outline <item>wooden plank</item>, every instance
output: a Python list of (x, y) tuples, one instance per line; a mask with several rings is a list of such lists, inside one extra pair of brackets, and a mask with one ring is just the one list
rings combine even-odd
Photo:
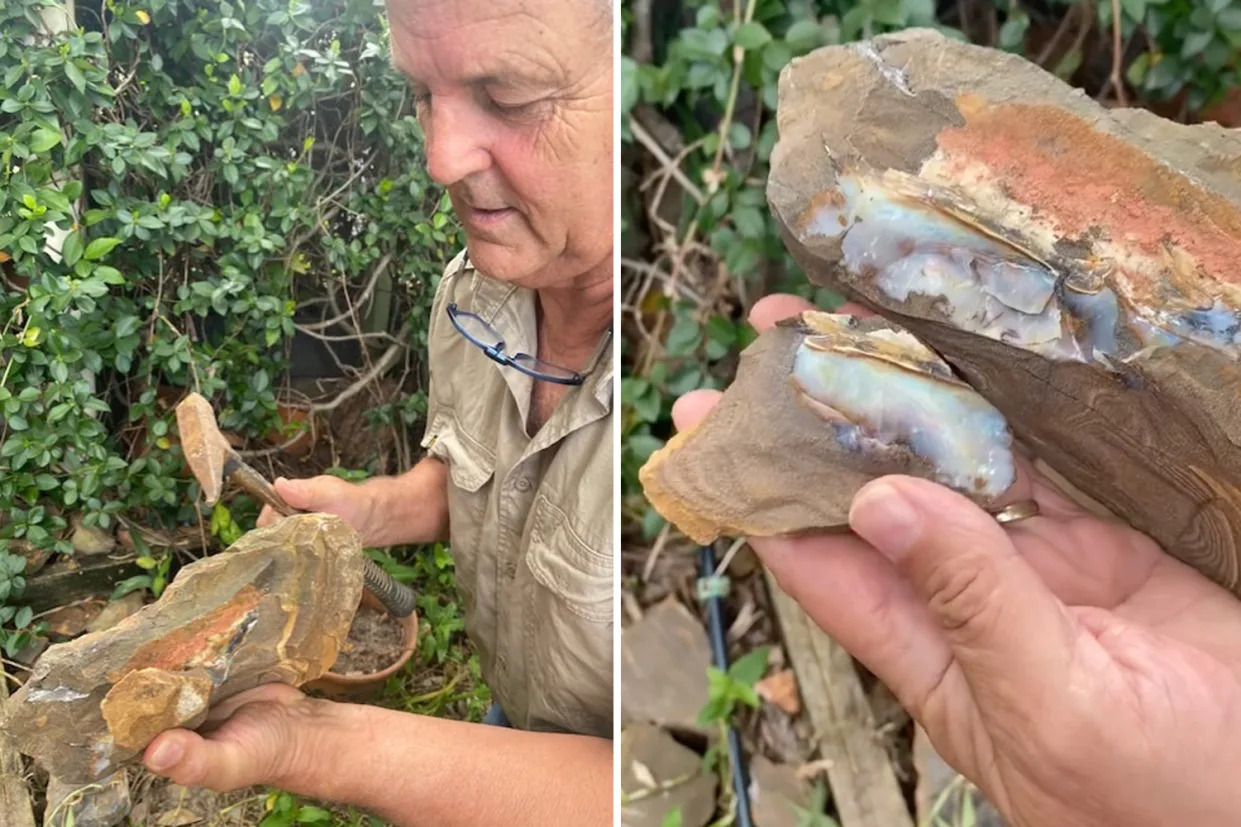
[(822, 757), (832, 762), (827, 770), (828, 780), (842, 827), (913, 827), (913, 821), (887, 753), (877, 737), (873, 714), (850, 655), (813, 623), (792, 598), (780, 590), (773, 577), (767, 572), (767, 581), (790, 660), (796, 674), (804, 706), (814, 728)]
[[(0, 738), (0, 827), (36, 827), (28, 789), (24, 777), (22, 760), (19, 754)], [(9, 696), (8, 680), (0, 674), (0, 704), (6, 703)]]
[(132, 562), (137, 555), (130, 555), (123, 559), (114, 559), (110, 557), (85, 557), (80, 561), (74, 560), (50, 564), (28, 579), (25, 590), (20, 597), (21, 602), (30, 606), (36, 613), (91, 597), (106, 597), (111, 594), (116, 584), (129, 577), (146, 573)]
[(1008, 827), (1002, 816), (974, 785), (946, 764), (936, 751), (921, 726), (916, 725), (913, 743), (913, 760), (918, 777), (915, 799), (919, 825), (927, 825), (941, 823), (952, 825), (965, 823), (967, 807), (973, 812), (973, 820), (969, 822), (974, 827)]

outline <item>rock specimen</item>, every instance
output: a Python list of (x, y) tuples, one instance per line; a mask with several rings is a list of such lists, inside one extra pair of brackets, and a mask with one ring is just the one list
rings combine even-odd
[(718, 780), (714, 773), (702, 771), (702, 757), (676, 741), (666, 732), (654, 726), (637, 724), (626, 728), (621, 734), (621, 786), (622, 790), (621, 823), (624, 827), (660, 827), (668, 823), (669, 814), (679, 810), (681, 827), (702, 827), (711, 820), (715, 807)]
[(927, 344), (1005, 415), (1015, 434), (1068, 480), (1221, 584), (1241, 593), (1238, 563), (1241, 539), (1241, 275), (1241, 136), (1214, 125), (1182, 126), (1140, 110), (1108, 110), (1022, 58), (950, 40), (932, 31), (909, 31), (850, 46), (823, 49), (790, 65), (780, 77), (779, 142), (773, 155), (767, 195), (791, 253), (815, 283), (828, 284), (897, 322)]
[(47, 804), (41, 827), (116, 827), (123, 824), (131, 813), (132, 801), (127, 773), (122, 770), (84, 787), (68, 784), (53, 776), (49, 778), (45, 793)]
[(698, 714), (709, 699), (707, 669), (712, 663), (710, 645), (701, 621), (674, 597), (668, 597), (647, 611), (644, 617), (623, 631), (621, 645), (622, 673), (622, 723), (652, 723), (682, 732), (706, 735), (711, 731), (698, 725)]
[[(821, 49), (787, 66), (781, 76), (778, 111), (779, 141), (773, 153), (767, 196), (791, 253), (813, 282), (832, 287), (914, 334), (1003, 415), (1015, 434), (1063, 478), (1221, 584), (1241, 595), (1241, 275), (1241, 135), (1213, 125), (1182, 126), (1140, 110), (1107, 109), (1020, 57), (951, 40), (928, 30), (911, 30), (859, 43)], [(786, 528), (809, 517), (839, 519), (839, 494), (878, 468), (827, 463), (810, 472), (832, 429), (819, 420), (767, 414), (771, 384), (751, 379), (754, 390), (732, 401), (790, 434), (765, 436), (762, 450), (736, 439), (696, 448), (740, 451), (732, 470), (752, 480), (712, 479), (684, 468), (667, 498), (680, 503), (697, 502), (696, 484), (711, 484), (722, 512), (696, 516), (689, 533)], [(777, 466), (797, 466), (800, 490), (771, 486), (790, 477)], [(870, 387), (876, 395), (904, 393), (885, 379)], [(781, 346), (780, 333), (749, 359)], [(693, 432), (668, 448), (693, 446)], [(833, 506), (809, 503), (825, 491)]]
[(1016, 479), (1010, 433), (1000, 413), (954, 374), (942, 360), (906, 332), (883, 320), (808, 312), (763, 334), (743, 353), (735, 381), (701, 424), (672, 438), (639, 472), (646, 495), (659, 512), (698, 542), (706, 543), (721, 534), (774, 535), (845, 526), (851, 497), (867, 481), (886, 473), (906, 473), (937, 480), (988, 506), (1003, 494)]
[(50, 648), (35, 665), (31, 677), (6, 705), (3, 732), (16, 749), (41, 761), (52, 775), (70, 784), (83, 784), (104, 778), (140, 755), (152, 738), (165, 728), (201, 725), (210, 706), (249, 688), (276, 680), (298, 686), (324, 673), (333, 663), (361, 597), (363, 556), (358, 535), (339, 518), (321, 513), (290, 517), (246, 534), (226, 552), (185, 566), (160, 598), (108, 629)]

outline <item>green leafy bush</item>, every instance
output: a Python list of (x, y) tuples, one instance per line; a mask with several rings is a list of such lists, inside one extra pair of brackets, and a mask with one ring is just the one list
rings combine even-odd
[[(188, 387), (213, 400), (223, 428), (250, 440), (282, 427), (276, 404), (295, 338), (317, 334), (303, 323), (337, 315), (357, 321), (348, 304), (383, 276), (391, 308), (369, 335), (397, 347), (425, 342), (425, 317), (442, 263), (459, 244), (445, 196), (426, 177), (410, 92), (388, 63), (382, 0), (256, 0), (207, 4), (182, 0), (77, 4), (77, 20), (58, 27), (59, 5), (40, 0), (0, 0), (0, 315), (0, 569), (17, 585), (22, 560), (11, 552), (35, 547), (69, 554), (71, 518), (107, 528), (123, 517), (147, 526), (197, 523), (196, 488), (184, 467), (170, 407)], [(407, 422), (422, 411), (418, 361), (414, 360), (414, 392), (397, 404)], [(0, 598), (1, 605), (21, 592), (12, 584)], [(217, 514), (213, 531), (230, 533)], [(348, 335), (362, 342), (358, 323)]]

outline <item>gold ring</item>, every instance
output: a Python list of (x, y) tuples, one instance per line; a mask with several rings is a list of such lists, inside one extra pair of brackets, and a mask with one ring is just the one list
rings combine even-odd
[(1011, 504), (991, 513), (995, 520), (1002, 525), (1021, 521), (1036, 516), (1040, 513), (1038, 503), (1033, 500), (1026, 500)]

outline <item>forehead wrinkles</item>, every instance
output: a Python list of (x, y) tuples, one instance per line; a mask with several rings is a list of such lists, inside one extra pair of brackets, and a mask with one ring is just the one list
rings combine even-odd
[(425, 84), (432, 81), (467, 82), (486, 77), (502, 78), (510, 73), (562, 86), (572, 86), (594, 69), (599, 48), (586, 33), (592, 23), (574, 1), (575, 9), (553, 13), (549, 3), (464, 0), (387, 0), (392, 29), (392, 61)]
[(570, 75), (571, 62), (562, 38), (536, 16), (520, 8), (503, 8), (507, 3), (441, 2), (434, 0), (389, 0), (393, 62), (422, 82), (432, 81), (467, 82), (488, 78), (499, 78), (512, 73), (549, 82), (564, 82)]

